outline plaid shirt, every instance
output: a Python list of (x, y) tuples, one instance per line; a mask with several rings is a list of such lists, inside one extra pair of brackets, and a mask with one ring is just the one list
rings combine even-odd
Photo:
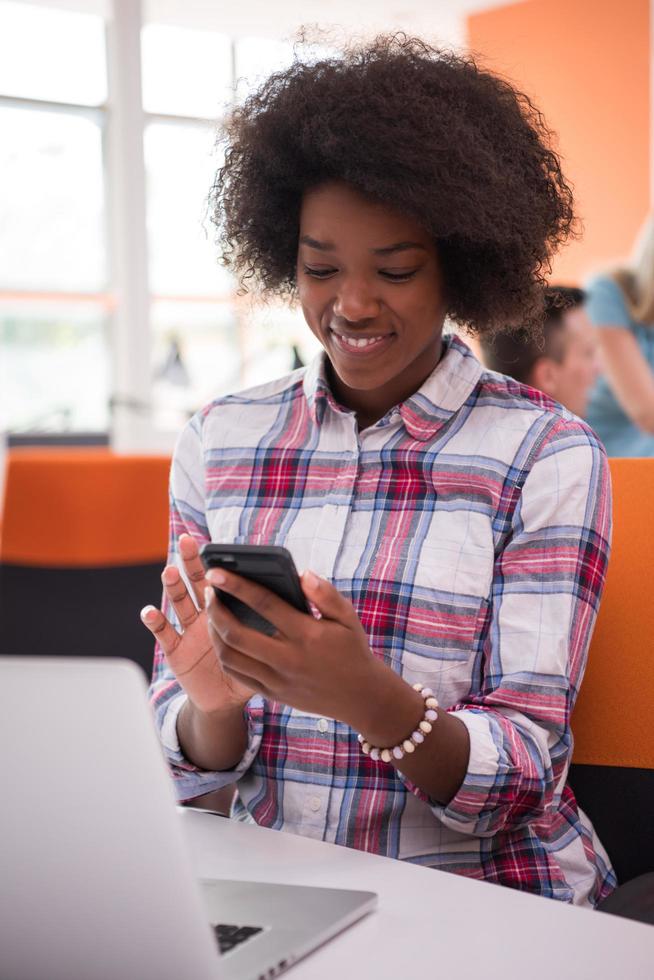
[(375, 655), (410, 682), (422, 681), (469, 728), (470, 756), (467, 775), (448, 806), (438, 805), (392, 767), (364, 756), (349, 726), (255, 696), (247, 703), (248, 747), (237, 768), (226, 773), (198, 771), (181, 755), (175, 720), (185, 696), (157, 650), (151, 694), (156, 718), (180, 798), (186, 800), (238, 780), (235, 818), (511, 886), (577, 904), (596, 904), (616, 883), (607, 858), (565, 780), (572, 752), (570, 716), (581, 680), (605, 574), (610, 534), (610, 491), (606, 456), (590, 428), (544, 395), (483, 368), (461, 340), (450, 337), (439, 364), (418, 392), (361, 433), (353, 413), (336, 404), (326, 381), (322, 354), (309, 366), (272, 383), (215, 401), (192, 419), (179, 438), (171, 474), (171, 562), (179, 533), (190, 532), (197, 540), (284, 545), (300, 568), (308, 567), (329, 580), (354, 604)]

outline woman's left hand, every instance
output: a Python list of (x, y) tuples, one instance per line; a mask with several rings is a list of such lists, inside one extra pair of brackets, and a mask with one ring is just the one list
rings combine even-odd
[(298, 611), (264, 587), (229, 572), (213, 569), (206, 574), (209, 583), (235, 596), (268, 620), (278, 631), (272, 638), (242, 624), (217, 599), (212, 588), (206, 590), (206, 605), (209, 621), (209, 633), (224, 671), (240, 683), (270, 698), (310, 713), (323, 715), (343, 721), (357, 728), (366, 721), (366, 707), (374, 693), (382, 694), (390, 686), (393, 690), (399, 678), (373, 655), (353, 605), (328, 582), (308, 570), (302, 576), (302, 586), (307, 599), (322, 613), (320, 619)]

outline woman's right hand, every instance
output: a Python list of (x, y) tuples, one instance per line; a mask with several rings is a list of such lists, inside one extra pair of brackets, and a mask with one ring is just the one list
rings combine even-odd
[(178, 618), (181, 632), (174, 628), (162, 611), (153, 606), (146, 606), (141, 612), (142, 621), (158, 642), (173, 673), (193, 704), (199, 711), (207, 713), (245, 704), (254, 692), (224, 673), (210, 639), (204, 596), (205, 589), (208, 585), (196, 541), (190, 534), (181, 534), (178, 541), (179, 551), (187, 578), (191, 585), (197, 604), (193, 600), (176, 565), (167, 565), (162, 574), (164, 590)]

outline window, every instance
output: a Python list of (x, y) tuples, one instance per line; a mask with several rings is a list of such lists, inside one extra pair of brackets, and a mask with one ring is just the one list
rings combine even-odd
[(233, 98), (233, 52), (231, 38), (220, 33), (159, 24), (146, 24), (141, 31), (143, 77), (143, 105), (146, 112), (210, 119), (219, 118)]
[(13, 2), (0, 2), (0, 91), (1, 95), (91, 106), (101, 106), (106, 101), (107, 87), (104, 34), (104, 24), (100, 16), (50, 8), (27, 3)]
[(208, 211), (208, 195), (221, 161), (216, 146), (219, 123), (235, 96), (243, 98), (251, 86), (292, 58), (292, 46), (253, 37), (236, 41), (216, 32), (161, 25), (146, 25), (142, 31), (144, 105), (148, 113), (145, 129), (145, 156), (147, 187), (148, 261), (152, 304), (152, 425), (177, 430), (188, 415), (213, 397), (276, 377), (293, 366), (298, 333), (308, 333), (302, 317), (287, 310), (253, 304), (239, 296), (232, 276), (220, 265), (214, 230)]
[(27, 433), (36, 431), (48, 434), (60, 432), (107, 431), (109, 424), (109, 402), (110, 392), (108, 336), (109, 330), (108, 311), (98, 302), (22, 300), (12, 302), (6, 297), (0, 304), (0, 417), (10, 432)]
[(255, 37), (245, 37), (238, 40), (235, 44), (235, 89), (237, 97), (242, 100), (249, 92), (260, 84), (272, 73), (288, 66), (293, 61), (293, 48), (290, 43)]
[(107, 288), (105, 242), (103, 162), (102, 158), (103, 118), (101, 113), (83, 113), (20, 107), (5, 101), (0, 107), (2, 194), (0, 198), (0, 287), (4, 290), (46, 290), (70, 292), (96, 292)]
[[(100, 12), (58, 9), (54, 0), (45, 4), (0, 1), (0, 179), (3, 191), (0, 201), (0, 428), (16, 434), (65, 434), (120, 429), (114, 409), (139, 430), (140, 447), (171, 445), (184, 419), (214, 396), (273, 378), (311, 355), (317, 347), (299, 312), (275, 304), (259, 305), (239, 295), (233, 277), (221, 266), (208, 207), (208, 195), (220, 163), (216, 132), (226, 111), (272, 71), (288, 64), (294, 55), (291, 44), (253, 37), (235, 38), (219, 31), (165, 23), (139, 24), (137, 6), (103, 4), (113, 21), (105, 22)], [(125, 236), (144, 241), (135, 267), (144, 268), (148, 278), (126, 333), (122, 317), (128, 305), (116, 275), (131, 244)], [(140, 199), (146, 222), (123, 205), (126, 222), (115, 217), (125, 191), (115, 167), (116, 147), (145, 169), (145, 190)], [(130, 108), (142, 101), (143, 115), (131, 129), (118, 124), (116, 88)], [(134, 376), (148, 379), (140, 393), (129, 389)], [(133, 55), (140, 39), (141, 76)]]
[(107, 267), (103, 149), (106, 88), (104, 29), (101, 17), (4, 1), (0, 6), (0, 170), (2, 190), (0, 200), (0, 427), (15, 431), (73, 431), (108, 428), (110, 299), (107, 294)]

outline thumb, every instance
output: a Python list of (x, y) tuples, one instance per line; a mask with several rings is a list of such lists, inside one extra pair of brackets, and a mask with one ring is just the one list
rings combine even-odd
[(301, 576), (302, 589), (309, 602), (315, 606), (324, 618), (350, 625), (354, 619), (358, 622), (358, 618), (352, 605), (330, 582), (318, 576), (311, 570), (305, 570)]

